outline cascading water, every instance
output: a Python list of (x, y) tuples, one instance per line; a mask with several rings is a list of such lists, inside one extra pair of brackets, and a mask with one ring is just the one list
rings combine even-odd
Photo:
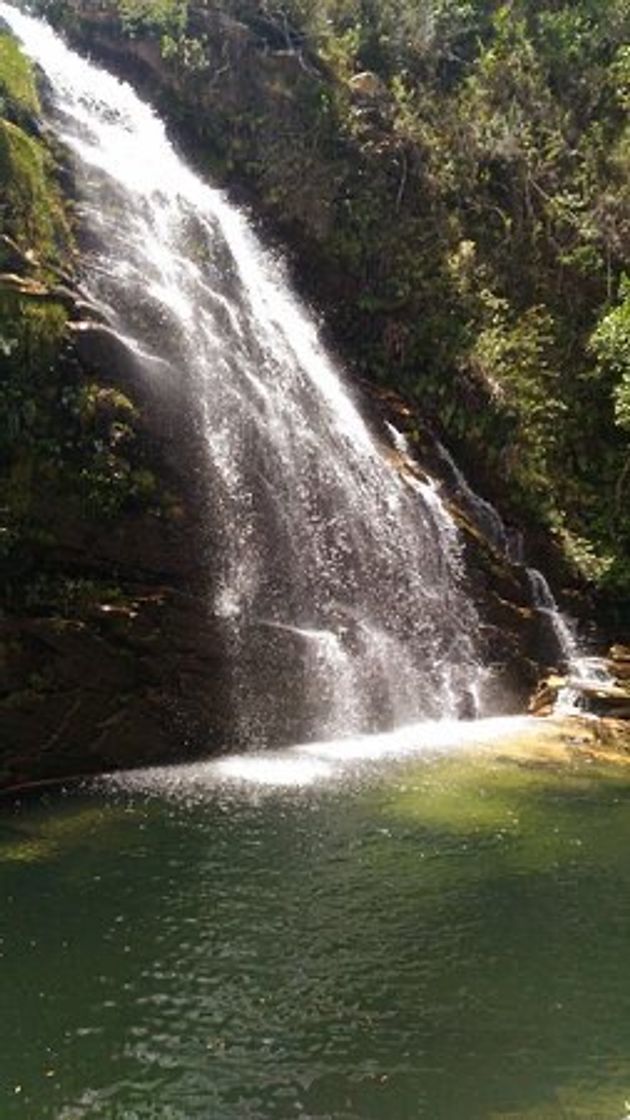
[(527, 573), (531, 588), (534, 605), (547, 619), (557, 642), (563, 665), (568, 675), (566, 686), (560, 690), (556, 711), (566, 713), (582, 707), (584, 689), (592, 689), (605, 688), (614, 682), (603, 658), (585, 655), (566, 616), (560, 611), (545, 577), (537, 569), (527, 568)]
[(464, 509), (494, 547), (506, 557), (511, 558), (511, 544), (508, 532), (500, 516), (491, 504), (474, 491), (448, 451), (440, 442), (436, 440), (436, 448), (445, 474)]
[(587, 656), (580, 650), (577, 640), (565, 616), (560, 612), (547, 582), (540, 572), (535, 569), (527, 569), (535, 605), (547, 618), (557, 640), (567, 675), (566, 684), (560, 690), (555, 707), (556, 714), (567, 714), (584, 709), (584, 692), (590, 690), (606, 689), (613, 684), (613, 679), (602, 657)]
[(584, 688), (607, 687), (612, 679), (601, 658), (584, 655), (580, 648), (573, 626), (559, 607), (544, 575), (538, 569), (524, 565), (521, 536), (509, 533), (500, 516), (491, 504), (473, 491), (464, 475), (446, 448), (436, 441), (437, 450), (448, 478), (463, 508), (496, 549), (512, 563), (524, 568), (530, 590), (532, 606), (544, 620), (556, 648), (560, 668), (568, 674), (567, 685), (560, 690), (556, 707), (558, 713), (566, 714), (582, 708)]
[(491, 504), (475, 493), (447, 450), (437, 442), (437, 449), (450, 481), (462, 506), (495, 548), (511, 562), (524, 568), (531, 593), (532, 605), (545, 622), (556, 648), (560, 668), (567, 673), (566, 685), (560, 689), (555, 708), (557, 714), (567, 714), (584, 709), (584, 690), (606, 689), (614, 682), (602, 658), (583, 654), (571, 622), (560, 609), (545, 577), (540, 570), (524, 565), (521, 539), (509, 533), (500, 516)]
[(559, 609), (547, 581), (539, 570), (532, 568), (526, 569), (532, 593), (532, 602), (536, 609), (547, 619), (556, 641), (560, 655), (565, 666), (571, 666), (578, 656), (578, 649), (575, 637), (566, 619)]
[(446, 448), (436, 441), (437, 450), (450, 482), (462, 506), (490, 543), (510, 562), (524, 569), (530, 589), (532, 606), (544, 619), (553, 638), (562, 667), (579, 674), (587, 662), (594, 664), (595, 659), (586, 659), (580, 656), (576, 637), (568, 620), (560, 610), (546, 579), (539, 570), (524, 564), (520, 534), (511, 535), (497, 512), (488, 501), (476, 494)]
[(234, 737), (241, 743), (354, 734), (413, 721), (459, 714), (461, 698), (475, 695), (483, 673), (475, 658), (476, 613), (461, 588), (457, 532), (434, 487), (387, 462), (323, 349), (313, 323), (291, 295), (278, 264), (261, 248), (242, 215), (187, 168), (170, 145), (161, 122), (128, 86), (76, 55), (44, 24), (0, 2), (0, 13), (48, 77), (51, 124), (73, 157), (83, 225), (90, 238), (81, 276), (87, 295), (103, 309), (112, 328), (132, 346), (144, 378), (183, 383), (188, 400), (194, 397), (204, 440), (213, 591), (209, 607), (222, 622), (231, 670), (231, 707), (239, 715)]

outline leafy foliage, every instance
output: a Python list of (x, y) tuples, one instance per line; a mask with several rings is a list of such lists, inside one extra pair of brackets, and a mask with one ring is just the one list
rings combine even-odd
[(630, 281), (624, 275), (620, 294), (621, 302), (605, 314), (599, 323), (591, 339), (591, 348), (598, 361), (598, 369), (603, 378), (607, 376), (612, 380), (617, 422), (622, 429), (630, 431)]
[(120, 0), (118, 7), (120, 14), (124, 31), (128, 34), (134, 35), (141, 32), (156, 33), (173, 38), (180, 36), (183, 32), (186, 25), (187, 13), (187, 0)]

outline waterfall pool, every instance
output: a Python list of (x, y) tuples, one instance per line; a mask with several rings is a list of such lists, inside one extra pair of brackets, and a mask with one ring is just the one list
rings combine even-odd
[(0, 999), (1, 1003), (0, 1114), (4, 1120), (308, 1120), (623, 1120), (630, 1094), (630, 769), (576, 757), (571, 763), (503, 756), (492, 748), (453, 750), (446, 734), (434, 749), (396, 751), (391, 743), (355, 744), (342, 759), (343, 744), (119, 776), (64, 793), (49, 793), (2, 806), (0, 817)]

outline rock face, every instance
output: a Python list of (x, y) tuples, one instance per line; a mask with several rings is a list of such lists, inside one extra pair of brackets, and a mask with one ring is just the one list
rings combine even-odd
[[(212, 565), (204, 546), (204, 499), (182, 476), (177, 480), (182, 497), (177, 516), (168, 519), (147, 511), (130, 511), (103, 525), (84, 518), (72, 506), (47, 504), (37, 512), (40, 529), (54, 530), (54, 547), (39, 559), (45, 571), (62, 573), (68, 602), (48, 598), (26, 612), (11, 612), (0, 625), (0, 786), (11, 787), (34, 781), (160, 762), (176, 761), (222, 750), (229, 741), (230, 715), (229, 675), (221, 634), (213, 623), (209, 607)], [(463, 535), (468, 587), (485, 621), (480, 640), (482, 656), (495, 671), (494, 711), (517, 711), (522, 708), (544, 661), (544, 638), (521, 574), (496, 553), (464, 515), (453, 507)], [(154, 469), (175, 484), (169, 462), (181, 452), (161, 432), (158, 415), (155, 432), (149, 423)], [(87, 584), (87, 595), (71, 597), (72, 586)]]
[(443, 449), (417, 408), (395, 392), (361, 381), (364, 409), (375, 424), (386, 422), (404, 434), (420, 470), (427, 477), (440, 479), (442, 492), (460, 533), (465, 585), (477, 608), (482, 624), (477, 640), (480, 656), (489, 670), (492, 682), (487, 693), (488, 706), (493, 713), (514, 713), (524, 710), (540, 675), (541, 666), (553, 664), (559, 654), (556, 645), (550, 642), (550, 632), (545, 620), (532, 605), (531, 588), (524, 565), (510, 562), (504, 550), (484, 525), (477, 522), (463, 506), (458, 488), (453, 478), (444, 474)]
[(89, 616), (81, 619), (47, 618), (14, 618), (4, 622), (2, 639), (5, 656), (1, 671), (3, 748), (0, 764), (0, 784), (14, 785), (29, 781), (185, 757), (189, 749), (212, 751), (217, 728), (217, 688), (222, 672), (221, 645), (198, 598), (172, 589), (138, 588), (138, 594), (124, 606), (102, 603), (93, 606)]
[[(195, 481), (198, 471), (194, 439), (177, 409), (169, 416), (165, 401), (159, 409), (134, 374), (131, 360), (121, 361), (120, 344), (95, 325), (73, 323), (67, 329), (64, 355), (56, 369), (63, 385), (69, 375), (90, 386), (99, 377), (99, 423), (105, 431), (117, 424), (115, 404), (122, 390), (133, 397), (137, 448), (127, 449), (129, 473), (148, 481), (149, 497), (130, 494), (115, 511), (99, 507), (70, 480), (42, 480), (42, 490), (28, 494), (28, 509), (15, 550), (6, 560), (8, 599), (0, 628), (0, 787), (54, 777), (186, 757), (188, 751), (213, 751), (224, 741), (223, 721), (228, 697), (221, 641), (210, 620), (208, 560), (203, 527), (204, 501)], [(99, 338), (86, 346), (87, 337)]]

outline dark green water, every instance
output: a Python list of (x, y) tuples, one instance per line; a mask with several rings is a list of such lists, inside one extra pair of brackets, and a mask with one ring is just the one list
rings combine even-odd
[(391, 763), (385, 771), (296, 788), (236, 784), (174, 772), (168, 780), (156, 777), (150, 795), (138, 788), (55, 796), (0, 815), (0, 1117), (4, 1120), (140, 1120), (415, 1120), (542, 1120), (623, 1120), (630, 1100), (630, 778), (616, 769), (535, 767), (460, 756), (427, 762)]

